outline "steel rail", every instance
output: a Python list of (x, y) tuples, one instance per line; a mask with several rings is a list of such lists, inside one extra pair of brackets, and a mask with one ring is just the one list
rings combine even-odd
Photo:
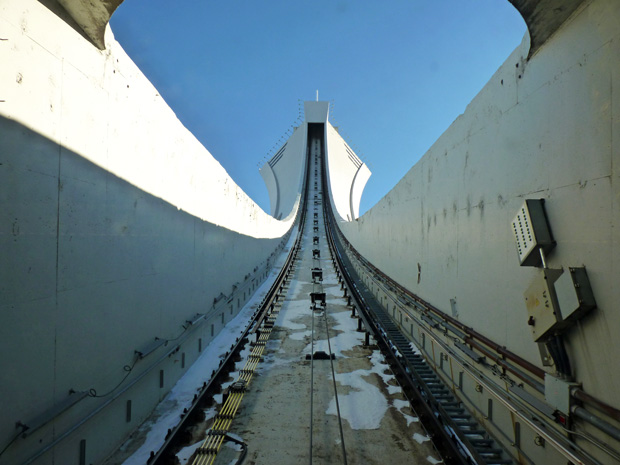
[(478, 332), (452, 317), (421, 298), (400, 284), (384, 273), (358, 252), (343, 234), (341, 238), (345, 245), (358, 260), (371, 270), (384, 281), (415, 302), (420, 309), (429, 311), (462, 331), (472, 339), (477, 340), (496, 351), (499, 354), (526, 370), (543, 381), (546, 372), (542, 369), (522, 358)]
[(200, 391), (195, 397), (191, 405), (181, 416), (180, 422), (172, 429), (168, 433), (161, 447), (149, 457), (147, 464), (155, 464), (165, 453), (175, 438), (187, 425), (193, 413), (200, 404), (202, 399), (210, 390), (214, 382), (232, 358), (235, 353), (239, 352), (241, 344), (250, 333), (255, 333), (260, 330), (261, 325), (271, 312), (283, 288), (283, 284), (289, 277), (301, 246), (306, 217), (307, 199), (307, 192), (309, 181), (310, 162), (308, 156), (305, 169), (303, 189), (306, 193), (301, 199), (295, 222), (290, 231), (296, 226), (298, 227), (297, 236), (277, 277), (242, 334), (221, 362), (219, 367), (208, 382), (204, 384)]
[(336, 244), (334, 231), (338, 231), (331, 206), (326, 177), (326, 162), (323, 156), (321, 167), (322, 177), (322, 188), (325, 193), (323, 201), (323, 212), (325, 224), (330, 226), (325, 228), (328, 242), (337, 271), (346, 284), (359, 308), (360, 317), (364, 323), (374, 334), (385, 356), (391, 360), (393, 366), (397, 366), (401, 375), (407, 382), (408, 391), (413, 398), (408, 396), (423, 425), (429, 432), (435, 446), (441, 449), (441, 454), (445, 464), (452, 465), (465, 465), (469, 463), (457, 444), (446, 429), (444, 424), (436, 414), (436, 410), (432, 409), (420, 391), (407, 374), (408, 370), (390, 349), (389, 342), (373, 319), (370, 304), (366, 302), (345, 265), (340, 249)]
[[(327, 315), (327, 305), (324, 306), (323, 312), (330, 364), (334, 394), (341, 444), (344, 465), (347, 465), (347, 457), (343, 430), (341, 413), (340, 408), (336, 378), (335, 374), (334, 361), (335, 355), (332, 350), (331, 345), (331, 341), (329, 329), (329, 323)], [(318, 153), (315, 152), (314, 156), (317, 160), (322, 161), (322, 154), (325, 152), (320, 140), (316, 142), (319, 144)], [(312, 339), (312, 354), (311, 359), (313, 364), (314, 356), (313, 355), (314, 337), (314, 309), (312, 309), (312, 320), (313, 324)], [(326, 193), (323, 189), (323, 185), (321, 183), (321, 193), (324, 198)], [(323, 203), (321, 206), (321, 211), (324, 217), (325, 207)], [(327, 235), (327, 231), (325, 220), (323, 223), (323, 229)], [(315, 170), (315, 182), (317, 181), (318, 175)], [(330, 253), (333, 258), (333, 252), (330, 248)], [(312, 457), (310, 462), (312, 465)]]
[(327, 238), (333, 245), (335, 252), (334, 256), (340, 270), (340, 273), (358, 306), (360, 315), (367, 328), (373, 332), (385, 356), (390, 359), (392, 366), (396, 366), (401, 375), (399, 380), (402, 384), (403, 378), (407, 383), (407, 387), (410, 394), (409, 398), (424, 427), (429, 433), (435, 445), (439, 449), (445, 464), (451, 465), (464, 465), (468, 463), (442, 422), (436, 415), (436, 411), (427, 403), (425, 398), (412, 381), (406, 374), (407, 368), (390, 349), (388, 340), (383, 336), (381, 331), (371, 316), (369, 303), (362, 297), (354, 280), (349, 274), (340, 254), (334, 243), (330, 233)]

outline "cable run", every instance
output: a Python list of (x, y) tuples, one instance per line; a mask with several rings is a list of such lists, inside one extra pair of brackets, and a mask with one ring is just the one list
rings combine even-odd
[(341, 442), (342, 451), (343, 455), (343, 461), (344, 465), (347, 465), (347, 460), (344, 437), (343, 433), (342, 420), (340, 410), (337, 388), (334, 366), (334, 355), (331, 348), (331, 344), (329, 332), (329, 328), (327, 318), (327, 312), (325, 308), (324, 315), (326, 327), (327, 338), (330, 362), (332, 375), (332, 379), (335, 397), (335, 401), (337, 412)]

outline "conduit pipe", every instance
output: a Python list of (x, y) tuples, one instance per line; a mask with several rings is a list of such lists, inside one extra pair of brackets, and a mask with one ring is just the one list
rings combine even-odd
[(608, 423), (599, 417), (589, 412), (583, 408), (578, 406), (571, 407), (571, 411), (574, 415), (592, 425), (618, 441), (620, 441), (620, 429), (619, 429)]
[(465, 337), (464, 341), (488, 357), (500, 366), (516, 376), (542, 394), (544, 394), (544, 385), (541, 383), (533, 379), (526, 374), (508, 364), (504, 361), (469, 337)]
[(398, 283), (378, 269), (362, 256), (357, 251), (344, 236), (343, 238), (347, 246), (359, 260), (363, 262), (386, 282), (425, 308), (431, 311), (443, 319), (465, 332), (470, 338), (478, 340), (512, 362), (528, 371), (544, 381), (545, 371), (496, 343), (469, 327), (456, 320), (422, 299)]
[(620, 410), (619, 410), (588, 394), (579, 388), (575, 388), (571, 390), (571, 395), (576, 399), (591, 406), (601, 412), (618, 421), (620, 421)]
[[(494, 356), (473, 339), (477, 339), (501, 355), (540, 378), (544, 379), (544, 371), (495, 343), (477, 332), (445, 314), (420, 298), (384, 274), (361, 255), (357, 251), (341, 233), (341, 237), (354, 255), (377, 275), (383, 281), (396, 288), (415, 301), (417, 305), (427, 309), (461, 329), (469, 335), (464, 340), (481, 352), (540, 392), (545, 393), (542, 384), (522, 373)], [(578, 406), (574, 406), (571, 410), (577, 417), (589, 423), (616, 440), (620, 440), (620, 430), (599, 417)], [(608, 405), (579, 389), (575, 388), (571, 392), (572, 397), (585, 403), (614, 419), (620, 421), (620, 410)]]

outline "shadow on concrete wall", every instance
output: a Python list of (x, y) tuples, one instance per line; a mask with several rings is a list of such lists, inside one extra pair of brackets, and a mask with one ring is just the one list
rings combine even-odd
[(183, 331), (182, 325), (196, 313), (209, 313), (216, 295), (230, 295), (233, 284), (240, 282), (274, 251), (281, 239), (258, 239), (242, 235), (198, 219), (143, 191), (51, 140), (10, 119), (0, 117), (0, 246), (3, 265), (0, 270), (0, 379), (4, 401), (0, 412), (0, 443), (4, 444), (15, 433), (15, 422), (28, 420), (65, 398), (71, 389), (107, 391), (123, 377), (123, 366), (132, 361), (135, 349), (156, 338), (171, 339)]

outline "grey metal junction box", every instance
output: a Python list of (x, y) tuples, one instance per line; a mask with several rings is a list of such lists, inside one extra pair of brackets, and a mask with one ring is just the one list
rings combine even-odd
[(596, 303), (585, 267), (569, 267), (568, 272), (563, 273), (554, 283), (554, 287), (562, 320), (565, 326), (570, 326), (580, 319), (596, 307)]
[(528, 324), (532, 332), (532, 336), (536, 342), (545, 342), (560, 330), (562, 321), (555, 293), (554, 284), (562, 273), (562, 269), (543, 269), (528, 288), (524, 294), (525, 301), (528, 314)]
[(512, 228), (516, 241), (517, 250), (521, 266), (538, 266), (541, 262), (540, 249), (546, 254), (554, 248), (556, 243), (553, 239), (544, 208), (544, 199), (528, 199), (524, 203), (512, 222)]

